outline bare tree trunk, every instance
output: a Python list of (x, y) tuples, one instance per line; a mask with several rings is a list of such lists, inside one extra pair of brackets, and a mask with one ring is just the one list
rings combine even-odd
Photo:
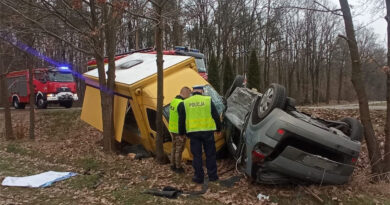
[(139, 38), (139, 29), (140, 29), (139, 25), (139, 21), (136, 17), (135, 19), (135, 50), (139, 50), (140, 49), (139, 46), (140, 45)]
[(34, 139), (35, 137), (34, 133), (35, 125), (35, 114), (34, 110), (35, 104), (35, 88), (33, 82), (33, 77), (34, 79), (33, 72), (33, 67), (34, 65), (33, 60), (31, 56), (27, 55), (27, 64), (29, 71), (29, 80), (30, 104), (30, 110), (29, 137), (30, 139)]
[(331, 71), (331, 61), (330, 56), (327, 62), (326, 73), (327, 77), (326, 82), (326, 104), (329, 104), (330, 100), (330, 87)]
[[(385, 152), (384, 161), (385, 169), (388, 173), (390, 170), (390, 73), (388, 70), (387, 75), (387, 89), (386, 93), (387, 105), (387, 116), (385, 128)], [(390, 0), (386, 0), (386, 5), (387, 13), (385, 18), (387, 22), (387, 47), (388, 45), (387, 52), (387, 66), (390, 67)]]
[(163, 9), (163, 5), (165, 2), (165, 0), (160, 0), (158, 5), (154, 5), (157, 13), (158, 23), (156, 27), (155, 36), (156, 47), (157, 55), (157, 61), (156, 59), (157, 67), (157, 116), (156, 120), (157, 134), (155, 144), (156, 142), (156, 158), (159, 163), (166, 163), (168, 160), (164, 154), (163, 145), (163, 127), (164, 125), (162, 120), (163, 98), (164, 100), (163, 87), (163, 62), (164, 64), (163, 55), (163, 47), (162, 49), (163, 43), (163, 15), (162, 17)]
[[(8, 87), (6, 81), (6, 73), (2, 74), (0, 74), (1, 90), (1, 97), (2, 105), (4, 109), (5, 128), (5, 136), (6, 140), (12, 140), (14, 139), (12, 125), (10, 107), (10, 105), (8, 101)], [(2, 65), (1, 63), (0, 66)], [(1, 62), (1, 58), (0, 60)]]
[[(338, 90), (338, 93), (337, 102), (340, 103), (342, 90), (343, 74), (344, 64), (345, 60), (343, 59), (340, 69), (339, 74)], [(343, 56), (344, 58), (344, 55)]]
[(371, 120), (366, 92), (362, 74), (361, 69), (361, 64), (359, 52), (355, 36), (354, 28), (348, 0), (339, 0), (344, 19), (345, 27), (350, 54), (352, 65), (352, 75), (351, 80), (355, 90), (358, 97), (359, 104), (360, 118), (362, 123), (364, 127), (364, 132), (370, 159), (372, 173), (382, 173), (382, 158)]

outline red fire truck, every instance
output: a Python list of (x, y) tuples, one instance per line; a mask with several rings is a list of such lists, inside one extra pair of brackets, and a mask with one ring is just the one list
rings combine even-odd
[[(72, 74), (68, 67), (64, 66), (63, 67), (49, 68), (39, 68), (33, 69), (33, 83), (35, 88), (34, 92), (35, 98), (35, 103), (38, 108), (42, 109), (46, 108), (49, 103), (58, 104), (64, 107), (68, 108), (72, 107), (74, 101), (79, 100), (76, 91), (76, 84)], [(7, 81), (9, 93), (9, 102), (11, 102), (16, 109), (24, 109), (26, 104), (30, 103), (29, 75), (28, 69), (9, 73), (7, 76)]]
[[(196, 65), (198, 70), (198, 72), (203, 78), (207, 80), (208, 79), (207, 70), (205, 62), (205, 57), (198, 49), (194, 49), (182, 46), (175, 46), (173, 50), (165, 50), (163, 51), (163, 55), (174, 55), (191, 56), (195, 58)], [(115, 61), (116, 60), (120, 59), (130, 54), (135, 53), (147, 53), (156, 54), (157, 52), (152, 48), (145, 48), (147, 49), (143, 49), (129, 52), (129, 53), (120, 54), (115, 57)], [(88, 71), (93, 69), (96, 68), (96, 61), (97, 60), (93, 59), (89, 61), (88, 60), (88, 65), (87, 69)], [(106, 64), (108, 63), (108, 59), (106, 58), (105, 57), (104, 62)]]

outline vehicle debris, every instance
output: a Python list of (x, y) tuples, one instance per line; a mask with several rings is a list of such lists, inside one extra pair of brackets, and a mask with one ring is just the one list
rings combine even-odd
[(265, 200), (269, 200), (269, 196), (261, 194), (260, 192), (257, 196), (257, 198), (261, 201)]

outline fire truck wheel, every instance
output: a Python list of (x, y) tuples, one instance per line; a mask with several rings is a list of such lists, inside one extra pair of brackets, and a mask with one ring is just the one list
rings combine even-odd
[(13, 100), (13, 105), (15, 109), (24, 109), (25, 108), (25, 104), (24, 103), (20, 103), (17, 97), (14, 97)]
[(64, 101), (66, 102), (61, 102), (60, 105), (66, 108), (71, 108), (73, 104), (73, 101)]
[(38, 108), (41, 109), (46, 109), (47, 107), (47, 101), (43, 99), (43, 98), (39, 96), (36, 103)]

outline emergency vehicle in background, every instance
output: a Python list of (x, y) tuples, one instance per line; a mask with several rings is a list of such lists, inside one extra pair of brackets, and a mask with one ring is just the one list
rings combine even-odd
[[(190, 56), (195, 58), (195, 60), (196, 66), (198, 70), (198, 73), (207, 81), (208, 77), (204, 54), (200, 53), (199, 49), (194, 49), (182, 46), (175, 46), (173, 50), (165, 50), (163, 51), (163, 55), (171, 55)], [(131, 54), (136, 53), (142, 53), (155, 54), (158, 52), (153, 48), (147, 48), (145, 49), (137, 50), (126, 53), (120, 54), (115, 56), (115, 60), (118, 60)], [(97, 64), (95, 59), (93, 59), (87, 62), (87, 70), (89, 71), (96, 68)], [(106, 57), (104, 60), (104, 64), (108, 64), (108, 60)]]
[[(47, 105), (53, 103), (68, 108), (72, 107), (74, 101), (78, 100), (75, 81), (71, 71), (68, 67), (64, 66), (63, 67), (49, 68), (37, 68), (33, 69), (33, 83), (35, 88), (34, 93), (36, 106), (41, 109), (47, 108)], [(6, 76), (9, 93), (9, 102), (11, 102), (16, 109), (24, 109), (26, 104), (30, 104), (29, 71), (27, 70), (17, 71), (11, 72)]]

